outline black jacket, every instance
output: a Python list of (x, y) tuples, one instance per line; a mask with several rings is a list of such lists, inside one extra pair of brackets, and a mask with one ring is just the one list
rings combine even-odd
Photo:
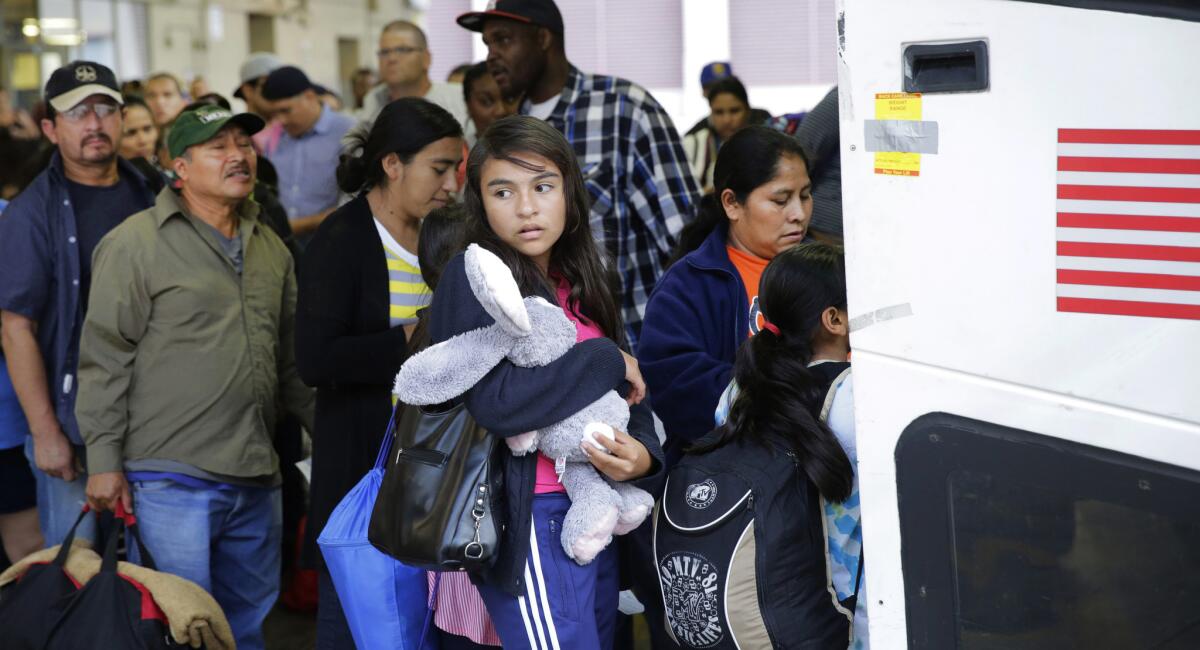
[(391, 327), (388, 276), (385, 254), (365, 198), (358, 197), (335, 211), (324, 221), (308, 245), (301, 260), (296, 331), (296, 362), (302, 380), (317, 389), (309, 520), (306, 527), (305, 558), (314, 561), (315, 540), (339, 501), (372, 467), (391, 413), (391, 391), (396, 373), (407, 356), (407, 342), (403, 327)]
[[(589, 405), (606, 392), (624, 385), (624, 362), (615, 344), (607, 339), (592, 339), (578, 344), (557, 360), (543, 367), (520, 368), (505, 359), (465, 394), (465, 405), (477, 422), (496, 435), (505, 437), (551, 425)], [(514, 457), (503, 447), (500, 454), (504, 473), (504, 524), (498, 558), (488, 573), (477, 578), (516, 595), (524, 592), (523, 574), (530, 543), (530, 531), (537, 454)], [(495, 323), (474, 297), (466, 276), (464, 259), (461, 253), (448, 263), (440, 279), (430, 307), (430, 330), (432, 343), (439, 343), (459, 334)], [(649, 406), (644, 402), (631, 410), (628, 434), (644, 444), (653, 457), (650, 474), (634, 483), (649, 491), (661, 481), (663, 459)], [(554, 303), (558, 302), (553, 295), (541, 296)]]

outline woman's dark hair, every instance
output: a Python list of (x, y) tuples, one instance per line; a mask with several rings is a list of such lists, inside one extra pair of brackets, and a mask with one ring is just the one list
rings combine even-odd
[[(384, 107), (367, 131), (361, 126), (352, 130), (348, 136), (350, 143), (341, 157), (336, 173), (338, 187), (349, 195), (368, 190), (384, 182), (386, 177), (382, 165), (383, 158), (391, 154), (397, 154), (401, 162), (407, 164), (419, 152), (431, 143), (447, 137), (463, 137), (461, 124), (446, 110), (422, 98), (407, 97), (391, 102)], [(360, 148), (362, 155), (355, 155)]]
[(148, 106), (142, 97), (138, 95), (123, 95), (123, 103), (121, 107), (122, 115), (123, 117), (126, 110), (132, 107), (139, 107), (149, 112), (150, 110)]
[(749, 109), (750, 105), (746, 88), (740, 80), (736, 77), (730, 77), (723, 78), (712, 83), (705, 91), (705, 97), (710, 104), (719, 94), (731, 94)]
[(454, 203), (432, 210), (421, 222), (417, 252), (422, 278), (431, 291), (436, 289), (441, 273), (447, 262), (466, 247), (465, 240), (468, 228), (468, 214), (461, 204)]
[[(421, 222), (417, 251), (421, 276), (431, 291), (435, 290), (445, 265), (459, 252), (465, 248), (469, 219), (466, 211), (461, 204), (454, 203), (431, 211)], [(418, 321), (409, 340), (409, 354), (415, 354), (429, 345), (430, 340), (427, 309), (420, 309), (417, 314)]]
[(759, 302), (764, 317), (779, 329), (779, 335), (765, 329), (752, 337), (739, 348), (734, 368), (734, 377), (739, 390), (715, 447), (736, 440), (770, 446), (781, 443), (795, 454), (804, 473), (828, 500), (841, 502), (850, 496), (853, 480), (853, 469), (844, 449), (820, 416), (826, 394), (825, 385), (808, 367), (813, 355), (813, 342), (822, 328), (821, 315), (828, 307), (846, 308), (846, 286), (844, 256), (840, 247), (822, 243), (806, 243), (781, 252), (767, 266), (761, 278)]
[(474, 65), (470, 63), (461, 63), (453, 68), (447, 77), (450, 78), (457, 74), (463, 74), (470, 68)]
[(221, 94), (215, 92), (211, 92), (196, 98), (195, 103), (206, 103), (221, 107), (227, 110), (232, 110), (231, 102)]
[(493, 123), (479, 139), (468, 159), (464, 204), (470, 216), (468, 241), (477, 243), (498, 255), (513, 272), (523, 295), (555, 295), (555, 287), (534, 262), (503, 242), (489, 226), (483, 201), (481, 180), (484, 164), (490, 159), (503, 160), (538, 173), (545, 170), (523, 158), (521, 154), (535, 154), (549, 160), (562, 174), (565, 205), (565, 221), (563, 233), (551, 249), (550, 270), (564, 277), (571, 288), (568, 299), (569, 307), (581, 316), (597, 325), (605, 335), (623, 346), (625, 339), (617, 298), (618, 292), (615, 274), (610, 274), (603, 263), (589, 224), (590, 201), (574, 151), (562, 134), (542, 120), (527, 116), (508, 116)]
[(741, 129), (722, 145), (718, 153), (713, 174), (714, 193), (702, 200), (698, 216), (682, 230), (671, 264), (699, 247), (712, 231), (728, 219), (720, 199), (725, 190), (731, 190), (738, 203), (744, 203), (753, 190), (772, 180), (777, 174), (779, 161), (786, 156), (798, 157), (808, 168), (808, 160), (799, 140), (767, 126), (755, 125)]
[(468, 67), (465, 72), (462, 82), (462, 86), (464, 101), (469, 102), (474, 83), (480, 78), (488, 74), (486, 62), (480, 62)]

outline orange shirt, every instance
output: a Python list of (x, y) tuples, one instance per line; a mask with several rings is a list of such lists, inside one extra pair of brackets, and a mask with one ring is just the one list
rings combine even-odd
[(739, 250), (727, 244), (727, 254), (739, 273), (747, 294), (749, 309), (749, 337), (759, 332), (762, 320), (758, 300), (760, 278), (769, 261)]

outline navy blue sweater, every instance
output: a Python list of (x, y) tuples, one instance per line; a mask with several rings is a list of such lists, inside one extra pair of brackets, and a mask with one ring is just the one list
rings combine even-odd
[[(497, 436), (506, 437), (545, 427), (565, 419), (598, 399), (606, 392), (624, 387), (624, 360), (617, 345), (604, 338), (582, 341), (557, 360), (541, 367), (521, 368), (505, 359), (467, 392), (464, 398), (467, 409), (478, 423)], [(533, 494), (536, 471), (536, 454), (514, 457), (501, 448), (505, 488), (504, 512), (505, 517), (498, 560), (482, 579), (515, 595), (524, 593), (523, 572), (529, 549)], [(466, 275), (464, 257), (460, 253), (445, 266), (430, 306), (431, 343), (439, 343), (461, 333), (492, 325), (494, 321), (475, 298)], [(655, 433), (650, 408), (640, 405), (632, 408), (628, 433), (645, 445), (653, 459), (651, 473), (634, 483), (643, 487), (661, 482), (663, 454)], [(543, 297), (557, 305), (556, 297), (544, 293)]]
[(714, 428), (714, 413), (720, 396), (730, 382), (737, 348), (746, 340), (749, 329), (749, 303), (743, 283), (726, 250), (728, 224), (721, 224), (705, 240), (701, 246), (672, 265), (660, 280), (648, 304), (638, 349), (639, 365), (653, 399), (654, 411), (663, 422), (667, 437), (664, 446), (668, 470), (682, 456), (682, 449)]

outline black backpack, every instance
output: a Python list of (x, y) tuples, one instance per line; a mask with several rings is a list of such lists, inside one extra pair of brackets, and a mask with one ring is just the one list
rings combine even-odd
[[(850, 639), (850, 624), (857, 594), (839, 603), (830, 583), (822, 502), (816, 488), (807, 480), (790, 450), (734, 442), (702, 454), (688, 454), (669, 472), (664, 493), (654, 513), (654, 552), (663, 598), (667, 630), (681, 647), (712, 649), (802, 648), (807, 649), (846, 648)], [(850, 365), (825, 363), (821, 374), (835, 373), (821, 417), (826, 418), (833, 395)]]

